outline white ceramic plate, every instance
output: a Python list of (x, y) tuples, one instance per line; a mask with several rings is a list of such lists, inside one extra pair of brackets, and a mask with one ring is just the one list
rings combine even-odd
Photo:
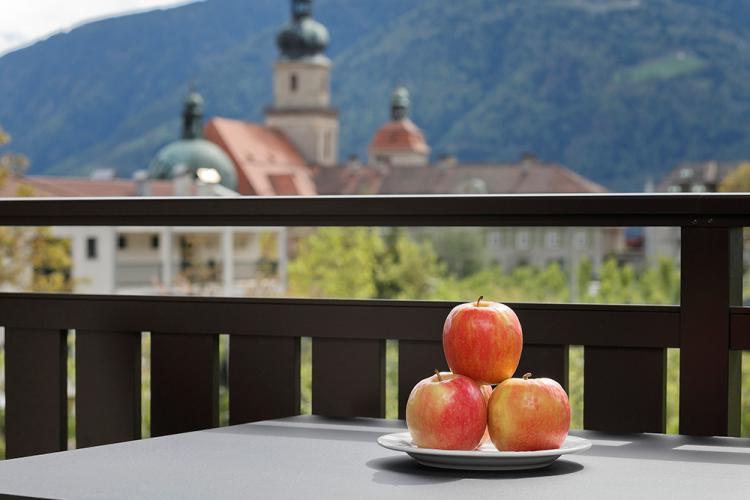
[(583, 438), (572, 436), (567, 437), (561, 448), (549, 450), (514, 452), (502, 452), (497, 450), (491, 442), (485, 444), (477, 450), (469, 451), (446, 450), (423, 448), (419, 448), (413, 443), (409, 432), (403, 432), (380, 436), (377, 441), (382, 446), (389, 449), (406, 453), (423, 465), (441, 468), (469, 470), (514, 470), (535, 469), (545, 467), (549, 465), (562, 455), (581, 452), (589, 449), (592, 445), (590, 441)]

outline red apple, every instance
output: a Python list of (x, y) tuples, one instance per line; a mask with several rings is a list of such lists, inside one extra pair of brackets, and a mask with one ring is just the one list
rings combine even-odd
[(531, 374), (526, 373), (522, 378), (507, 379), (495, 388), (488, 403), (488, 428), (491, 439), (497, 449), (503, 451), (533, 451), (560, 448), (566, 437), (570, 426), (570, 409), (568, 397), (564, 389), (554, 380), (547, 378), (531, 379)]
[(443, 330), (443, 348), (449, 367), (453, 373), (464, 375), (473, 379), (482, 384), (497, 384), (512, 376), (516, 369), (520, 359), (523, 343), (522, 329), (517, 316), (508, 306), (497, 302), (485, 301), (481, 297), (475, 302), (458, 305), (451, 311), (446, 319)]
[(436, 370), (434, 375), (417, 383), (410, 394), (406, 408), (406, 422), (413, 441), (418, 447), (452, 450), (474, 450), (479, 446), (486, 428), (487, 416), (487, 405), (485, 397), (479, 385), (467, 377), (451, 373), (441, 373)]

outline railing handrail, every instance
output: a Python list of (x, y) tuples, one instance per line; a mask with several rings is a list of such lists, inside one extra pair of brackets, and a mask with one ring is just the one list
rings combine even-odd
[[(78, 329), (103, 331), (158, 331), (162, 333), (256, 335), (260, 332), (270, 337), (340, 337), (345, 330), (348, 338), (441, 341), (443, 319), (458, 302), (367, 299), (246, 298), (238, 297), (51, 294), (39, 293), (0, 293), (0, 316), (6, 326), (15, 328)], [(525, 328), (525, 341), (539, 344), (600, 345), (630, 347), (679, 347), (679, 305), (560, 304), (554, 303), (509, 303), (522, 318)], [(607, 335), (601, 335), (587, 325), (598, 323), (596, 318), (608, 318)], [(548, 325), (558, 325), (556, 335), (550, 335)], [(292, 317), (283, 315), (290, 308), (296, 311)]]
[(735, 227), (750, 226), (750, 194), (720, 193), (658, 193), (614, 194), (599, 194), (456, 195), (268, 197), (138, 197), (116, 198), (0, 198), (0, 225), (31, 226), (105, 226), (110, 225), (133, 226), (384, 226), (676, 226)]

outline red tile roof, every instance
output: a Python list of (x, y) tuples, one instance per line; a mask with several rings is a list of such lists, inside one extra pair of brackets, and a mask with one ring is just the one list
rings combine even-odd
[[(135, 181), (123, 179), (97, 180), (85, 178), (26, 176), (22, 178), (9, 177), (0, 189), (0, 197), (15, 197), (19, 195), (19, 189), (23, 186), (29, 188), (32, 196), (41, 197), (125, 197), (137, 195), (137, 186)], [(150, 196), (173, 196), (173, 183), (168, 181), (149, 181)]]
[(408, 118), (402, 120), (389, 122), (382, 126), (376, 133), (369, 147), (369, 152), (380, 151), (391, 151), (395, 152), (412, 151), (423, 154), (429, 154), (430, 149), (421, 130)]
[[(238, 191), (244, 195), (316, 195), (316, 188), (311, 177), (311, 173), (304, 159), (297, 149), (282, 132), (270, 127), (224, 118), (213, 118), (204, 127), (204, 137), (219, 145), (228, 154), (235, 164), (238, 174)], [(280, 188), (284, 193), (278, 192), (273, 180), (272, 176), (283, 176), (287, 179)]]
[(596, 193), (607, 192), (606, 188), (583, 177), (569, 169), (559, 165), (534, 162), (526, 164), (474, 164), (445, 167), (432, 166), (420, 167), (395, 167), (379, 168), (365, 167), (353, 168), (349, 167), (321, 168), (315, 178), (319, 193), (324, 195), (335, 194), (453, 194), (485, 192), (491, 194), (572, 193)]

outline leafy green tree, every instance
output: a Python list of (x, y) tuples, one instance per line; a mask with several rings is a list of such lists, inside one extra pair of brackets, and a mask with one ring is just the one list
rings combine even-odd
[(449, 274), (460, 278), (468, 276), (478, 272), (485, 268), (489, 261), (484, 231), (478, 228), (442, 228), (438, 230), (431, 228), (426, 228), (419, 231), (418, 236), (421, 241), (429, 242), (440, 260), (444, 263)]
[(444, 267), (439, 263), (436, 255), (428, 243), (417, 243), (403, 230), (386, 230), (385, 235), (377, 228), (333, 228), (319, 228), (301, 242), (298, 254), (289, 265), (289, 290), (294, 295), (312, 297), (322, 297), (418, 299), (427, 298), (444, 272)]
[(438, 300), (474, 300), (476, 295), (482, 295), (491, 300), (506, 302), (531, 301), (558, 302), (568, 302), (570, 294), (566, 276), (560, 265), (555, 262), (544, 268), (536, 268), (529, 266), (519, 266), (509, 273), (505, 273), (500, 266), (490, 266), (462, 279), (447, 277), (443, 279), (430, 298)]
[(723, 179), (718, 188), (719, 192), (750, 192), (750, 162), (742, 162), (736, 169), (731, 172)]
[[(10, 227), (0, 229), (0, 284), (5, 284), (21, 290), (29, 291), (48, 292), (71, 291), (73, 286), (70, 278), (71, 262), (69, 241), (53, 237), (49, 228), (34, 228)], [(28, 166), (28, 159), (22, 155), (7, 152), (0, 155), (0, 190), (12, 179), (15, 186), (15, 195), (24, 197), (33, 196), (33, 189), (21, 179)], [(10, 137), (0, 126), (0, 147), (10, 142)]]
[(298, 256), (289, 263), (289, 290), (294, 295), (310, 297), (353, 298), (373, 298), (378, 294), (374, 278), (378, 264), (378, 256), (384, 252), (384, 242), (374, 230), (367, 228), (348, 228), (335, 227), (319, 229), (301, 241)]

